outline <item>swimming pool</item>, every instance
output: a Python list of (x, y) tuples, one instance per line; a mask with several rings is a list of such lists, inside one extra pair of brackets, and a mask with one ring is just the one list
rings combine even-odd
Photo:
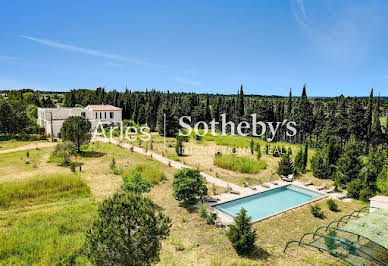
[(300, 187), (292, 185), (287, 185), (282, 187), (276, 188), (241, 198), (218, 204), (213, 206), (216, 209), (230, 216), (234, 217), (243, 208), (247, 210), (247, 214), (253, 218), (251, 219), (255, 222), (285, 211), (311, 202), (324, 197), (324, 194)]

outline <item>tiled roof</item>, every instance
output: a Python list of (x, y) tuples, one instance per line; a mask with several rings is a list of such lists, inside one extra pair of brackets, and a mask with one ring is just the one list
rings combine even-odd
[(123, 109), (110, 105), (88, 105), (87, 108), (91, 109), (89, 110), (98, 111), (120, 111)]

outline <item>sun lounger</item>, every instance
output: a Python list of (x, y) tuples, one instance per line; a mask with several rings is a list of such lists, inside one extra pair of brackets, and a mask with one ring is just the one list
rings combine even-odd
[(225, 188), (225, 192), (228, 193), (235, 194), (239, 195), (241, 193), (238, 191), (233, 190), (229, 185)]
[(205, 196), (205, 200), (208, 202), (217, 202), (218, 200), (219, 199), (208, 196)]
[(305, 186), (313, 185), (313, 181), (311, 179), (309, 180), (308, 181), (304, 183), (304, 187)]
[(232, 189), (232, 190), (229, 191), (229, 193), (233, 194), (240, 195), (240, 192), (238, 191), (236, 191)]
[(294, 180), (294, 176), (291, 174), (290, 176), (289, 174), (286, 178), (286, 176), (282, 176), (282, 180), (284, 181), (291, 182)]
[(347, 198), (347, 196), (348, 192), (346, 191), (345, 190), (342, 194), (337, 197), (337, 199), (342, 199)]
[(270, 188), (270, 186), (269, 185), (264, 183), (260, 180), (258, 181), (259, 183), (259, 185), (265, 188)]
[(269, 179), (269, 182), (274, 185), (278, 185), (278, 182), (275, 180), (274, 179), (272, 175)]
[(319, 190), (321, 190), (325, 188), (326, 186), (326, 182), (323, 183), (319, 186), (316, 188)]
[(256, 190), (256, 186), (255, 188), (251, 182), (249, 182), (248, 181), (247, 186), (253, 190)]
[(335, 186), (332, 186), (327, 190), (324, 192), (329, 193), (335, 192), (334, 191), (336, 187)]

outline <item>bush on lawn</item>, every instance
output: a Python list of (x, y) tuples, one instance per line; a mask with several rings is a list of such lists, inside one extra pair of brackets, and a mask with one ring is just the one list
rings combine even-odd
[(317, 203), (316, 205), (310, 206), (311, 213), (314, 215), (312, 216), (322, 219), (326, 218), (325, 217), (323, 212)]
[(139, 172), (134, 170), (130, 175), (123, 175), (123, 184), (121, 187), (122, 190), (126, 192), (145, 193), (150, 191), (152, 187), (152, 185), (149, 181), (149, 180), (143, 177)]
[(199, 170), (185, 168), (180, 170), (175, 173), (173, 183), (173, 194), (175, 199), (179, 201), (183, 201), (184, 205), (188, 206), (193, 204), (197, 201), (197, 197), (202, 197), (207, 195), (207, 188), (205, 182), (203, 178), (200, 174)]
[(103, 201), (98, 210), (99, 217), (93, 224), (90, 230), (87, 232), (85, 244), (85, 251), (91, 262), (97, 265), (150, 265), (160, 261), (159, 256), (161, 248), (161, 240), (165, 239), (169, 234), (171, 225), (170, 219), (162, 213), (155, 213), (156, 206), (149, 198), (145, 198), (138, 194), (134, 193), (126, 193), (120, 194), (116, 193), (110, 198)]
[(241, 209), (241, 210), (238, 214), (234, 219), (235, 224), (229, 226), (230, 230), (228, 231), (227, 235), (238, 255), (249, 255), (253, 251), (255, 247), (256, 235), (256, 230), (252, 228), (251, 221), (251, 217), (247, 215), (247, 211), (245, 209)]
[(333, 199), (329, 199), (328, 201), (327, 199), (327, 204), (330, 210), (334, 212), (338, 212), (339, 211), (338, 206), (334, 200)]

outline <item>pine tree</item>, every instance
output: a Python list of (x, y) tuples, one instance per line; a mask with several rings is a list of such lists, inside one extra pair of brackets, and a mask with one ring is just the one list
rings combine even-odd
[(288, 152), (284, 154), (279, 162), (277, 172), (280, 176), (287, 176), (293, 173), (294, 171), (292, 161), (290, 157), (290, 155)]
[(234, 224), (229, 226), (230, 230), (228, 231), (227, 235), (233, 246), (238, 254), (239, 255), (248, 255), (254, 250), (255, 246), (255, 242), (257, 237), (256, 234), (256, 230), (252, 226), (251, 221), (251, 217), (247, 215), (247, 211), (243, 208), (241, 210), (234, 219)]
[(304, 154), (302, 149), (300, 149), (296, 155), (294, 161), (294, 173), (296, 174), (303, 173), (304, 171)]
[(361, 163), (359, 158), (360, 152), (357, 144), (353, 137), (345, 146), (343, 155), (339, 159), (337, 164), (336, 179), (337, 182), (342, 185), (345, 185), (354, 179), (358, 178), (359, 173), (361, 168)]
[(373, 116), (371, 132), (371, 142), (375, 150), (379, 144), (383, 143), (384, 139), (384, 137), (381, 126), (379, 112), (379, 97), (377, 103), (375, 106), (375, 108), (373, 112)]

